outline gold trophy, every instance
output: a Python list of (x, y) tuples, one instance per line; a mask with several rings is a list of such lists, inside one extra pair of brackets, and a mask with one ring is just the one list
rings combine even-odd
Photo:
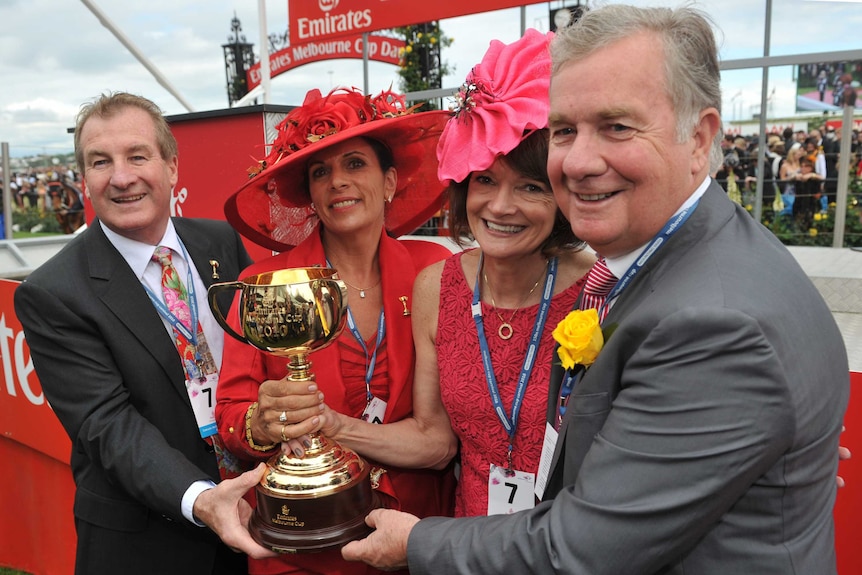
[[(339, 547), (352, 540), (364, 537), (370, 532), (364, 521), (367, 514), (381, 504), (371, 486), (369, 464), (351, 450), (317, 433), (311, 435), (311, 444), (303, 458), (288, 456), (280, 452), (268, 459), (266, 472), (256, 489), (257, 508), (250, 525), (251, 536), (261, 545), (280, 553), (316, 552)], [(311, 381), (309, 354), (332, 343), (342, 330), (346, 319), (347, 291), (344, 283), (332, 277), (337, 273), (333, 268), (295, 268), (262, 273), (239, 281), (214, 284), (208, 290), (209, 303), (216, 319), (228, 334), (261, 350), (289, 359), (288, 379), (294, 381)], [(218, 294), (230, 290), (240, 290), (239, 321), (243, 331), (242, 336), (230, 327), (215, 302)]]

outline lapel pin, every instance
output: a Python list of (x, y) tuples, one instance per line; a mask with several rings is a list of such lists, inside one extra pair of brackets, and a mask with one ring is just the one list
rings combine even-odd
[(210, 262), (209, 263), (212, 267), (212, 279), (216, 280), (221, 278), (220, 277), (218, 273), (219, 263), (216, 259), (212, 259), (208, 261)]
[(403, 316), (407, 317), (411, 315), (411, 313), (407, 305), (408, 297), (406, 296), (400, 296), (399, 299), (400, 300), (403, 306)]

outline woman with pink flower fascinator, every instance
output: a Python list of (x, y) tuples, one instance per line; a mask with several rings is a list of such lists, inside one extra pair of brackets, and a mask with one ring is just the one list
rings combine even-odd
[(414, 287), (414, 338), (417, 354), (412, 417), (378, 427), (325, 411), (322, 432), (372, 458), (403, 467), (444, 467), (460, 451), (461, 472), (456, 498), (456, 517), (511, 512), (534, 505), (533, 489), (545, 427), (553, 327), (572, 309), (594, 257), (585, 252), (556, 206), (546, 171), (550, 67), (548, 44), (552, 35), (529, 29), (523, 37), (508, 45), (495, 41), (461, 87), (437, 147), (439, 179), (450, 186), (450, 231), (461, 242), (475, 240), (479, 247), (461, 252), (420, 272)]

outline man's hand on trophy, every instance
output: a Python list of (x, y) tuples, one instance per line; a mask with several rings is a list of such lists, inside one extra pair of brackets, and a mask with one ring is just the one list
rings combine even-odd
[(247, 492), (258, 484), (265, 470), (265, 465), (261, 463), (256, 468), (246, 472), (236, 478), (224, 480), (213, 488), (204, 491), (194, 500), (193, 513), (197, 519), (205, 524), (223, 540), (226, 545), (238, 552), (243, 552), (256, 559), (278, 556), (278, 554), (256, 543), (247, 529), (253, 510), (243, 496)]
[(320, 425), (320, 414), (324, 411), (323, 395), (313, 381), (292, 381), (285, 378), (279, 380), (265, 380), (259, 388), (258, 407), (253, 411), (250, 425), (255, 444), (259, 440), (267, 444), (280, 442), (285, 443), (290, 440), (316, 431)]
[(341, 550), (343, 558), (348, 561), (361, 561), (378, 569), (389, 571), (407, 567), (407, 551), (409, 535), (413, 527), (419, 522), (419, 518), (410, 514), (390, 509), (374, 509), (366, 518), (366, 524), (375, 529), (367, 538), (347, 543)]

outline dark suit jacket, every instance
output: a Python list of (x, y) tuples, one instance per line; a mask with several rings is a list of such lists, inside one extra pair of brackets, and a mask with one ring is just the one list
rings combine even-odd
[[(682, 574), (713, 575), (733, 573), (780, 574), (835, 573), (832, 509), (835, 500), (838, 438), (849, 393), (849, 370), (843, 341), (827, 305), (788, 251), (743, 209), (733, 204), (713, 181), (688, 221), (649, 261), (613, 306), (602, 327), (616, 327), (597, 359), (571, 394), (557, 446), (544, 504), (514, 516), (466, 520), (423, 520), (413, 529), (408, 546), (411, 573), (479, 573)], [(548, 417), (555, 411), (562, 370), (552, 370)]]
[[(212, 448), (201, 439), (185, 387), (183, 371), (177, 350), (142, 285), (96, 223), (28, 277), (15, 292), (15, 310), (22, 324), (37, 374), (47, 398), (72, 440), (71, 466), (76, 484), (74, 511), (78, 533), (77, 572), (89, 574), (110, 573), (211, 574), (218, 548), (224, 546), (210, 530), (194, 526), (182, 516), (180, 504), (183, 494), (194, 481), (220, 479)], [(238, 235), (223, 221), (174, 219), (176, 229), (205, 284), (213, 283), (210, 259), (218, 260), (220, 281), (234, 281), (239, 271), (251, 263)], [(220, 303), (225, 314), (230, 306), (230, 297)], [(199, 305), (207, 305), (204, 294), (198, 294)]]

